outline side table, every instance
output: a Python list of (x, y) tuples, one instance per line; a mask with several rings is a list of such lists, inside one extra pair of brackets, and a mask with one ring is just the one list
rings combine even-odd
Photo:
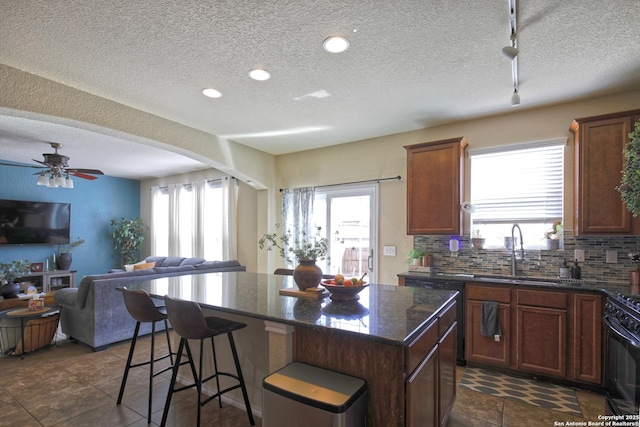
[(23, 359), (25, 353), (34, 351), (43, 347), (50, 345), (55, 336), (58, 324), (60, 309), (58, 306), (46, 306), (41, 310), (31, 311), (27, 308), (21, 308), (6, 310), (0, 312), (0, 321), (4, 324), (0, 326), (0, 344), (2, 344), (2, 350), (5, 354), (12, 346), (13, 342), (17, 341), (16, 335), (17, 324), (19, 320), (20, 337), (20, 341), (15, 344), (12, 355), (20, 355)]

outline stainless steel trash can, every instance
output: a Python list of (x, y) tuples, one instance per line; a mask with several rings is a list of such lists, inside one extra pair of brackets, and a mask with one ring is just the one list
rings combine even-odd
[(367, 400), (366, 385), (364, 380), (302, 363), (294, 362), (266, 377), (263, 381), (263, 392), (262, 423), (263, 427), (364, 427), (366, 423)]

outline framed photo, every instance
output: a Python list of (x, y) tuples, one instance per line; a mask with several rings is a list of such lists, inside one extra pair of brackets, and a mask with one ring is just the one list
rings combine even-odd
[(43, 270), (43, 263), (31, 263), (31, 272), (42, 272)]

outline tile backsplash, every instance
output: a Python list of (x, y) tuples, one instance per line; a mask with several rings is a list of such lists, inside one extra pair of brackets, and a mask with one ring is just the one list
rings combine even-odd
[[(640, 236), (574, 236), (572, 232), (564, 231), (563, 247), (557, 250), (526, 250), (526, 261), (517, 263), (519, 276), (542, 277), (553, 279), (558, 277), (560, 267), (565, 259), (569, 265), (573, 264), (575, 249), (583, 249), (585, 253), (585, 262), (579, 262), (586, 287), (603, 288), (618, 292), (629, 293), (629, 271), (635, 267), (629, 257), (629, 253), (640, 253)], [(505, 276), (511, 274), (511, 251), (505, 248), (493, 249), (473, 249), (468, 236), (458, 236), (462, 247), (460, 251), (454, 254), (448, 251), (450, 235), (423, 235), (414, 237), (414, 248), (424, 250), (433, 256), (433, 267), (436, 272), (455, 272)], [(617, 263), (607, 263), (607, 251), (615, 251)]]

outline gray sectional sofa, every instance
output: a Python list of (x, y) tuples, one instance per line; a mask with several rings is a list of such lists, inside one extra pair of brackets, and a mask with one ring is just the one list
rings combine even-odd
[[(229, 271), (246, 271), (245, 267), (235, 260), (229, 261), (208, 261), (198, 258), (168, 257), (147, 257), (144, 263), (155, 263), (155, 267), (128, 271), (119, 271), (98, 275), (85, 276), (78, 287), (61, 289), (55, 293), (54, 299), (61, 308), (60, 322), (63, 333), (90, 346), (96, 351), (104, 350), (110, 344), (132, 338), (135, 326), (135, 322), (126, 309), (121, 292), (116, 289), (132, 283), (163, 277)], [(140, 334), (150, 334), (151, 324), (142, 324)], [(159, 322), (156, 327), (159, 331), (165, 326)]]

